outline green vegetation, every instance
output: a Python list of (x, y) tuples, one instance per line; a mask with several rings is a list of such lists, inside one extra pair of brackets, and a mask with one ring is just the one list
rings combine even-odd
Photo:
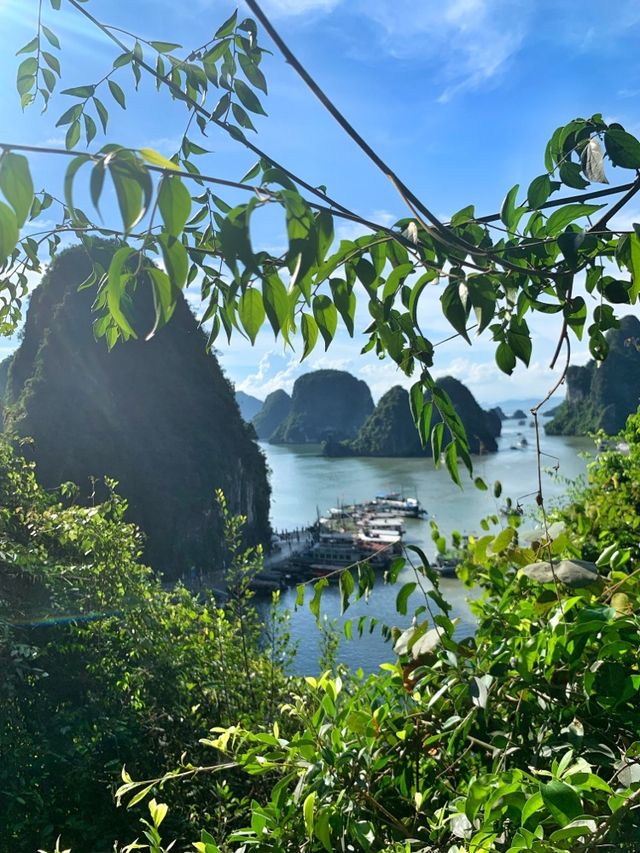
[[(259, 555), (240, 548), (240, 521), (230, 516), (223, 501), (220, 508), (227, 532), (227, 566), (233, 596), (223, 610), (212, 597), (201, 603), (181, 586), (166, 592), (148, 568), (140, 564), (141, 538), (137, 530), (123, 521), (127, 506), (108, 480), (109, 496), (105, 502), (85, 509), (42, 490), (35, 479), (33, 467), (0, 443), (0, 755), (0, 851), (34, 851), (53, 844), (58, 834), (79, 850), (106, 851), (136, 829), (131, 814), (116, 808), (113, 797), (124, 766), (139, 778), (155, 774), (179, 761), (185, 750), (196, 763), (207, 759), (198, 739), (213, 721), (270, 721), (286, 693), (281, 671), (284, 650), (276, 635), (269, 641), (250, 604), (246, 583), (260, 567)], [(209, 776), (176, 792), (169, 826), (185, 834), (191, 824), (223, 830), (238, 817), (228, 813), (226, 803), (247, 803), (253, 787), (232, 771), (223, 778)], [(63, 497), (74, 494), (70, 483), (61, 490)]]
[[(247, 537), (250, 543), (269, 541), (269, 489), (264, 458), (253, 440), (253, 430), (242, 422), (231, 388), (213, 355), (205, 353), (206, 340), (181, 293), (177, 298), (172, 322), (149, 341), (130, 340), (110, 351), (92, 335), (94, 292), (77, 287), (91, 271), (92, 260), (82, 245), (61, 252), (31, 297), (23, 338), (9, 365), (5, 395), (5, 431), (34, 441), (24, 450), (35, 462), (40, 483), (51, 489), (68, 480), (78, 484), (83, 503), (95, 499), (94, 478), (108, 476), (116, 479), (128, 505), (127, 518), (140, 526), (146, 535), (145, 560), (172, 578), (180, 573), (210, 571), (220, 565), (223, 524), (214, 500), (215, 489), (223, 489), (232, 512), (248, 516)], [(154, 308), (149, 290), (142, 281), (130, 309), (142, 324), (153, 321)], [(104, 243), (92, 246), (92, 258), (107, 267), (114, 251), (114, 244)], [(97, 500), (106, 494), (98, 487)]]
[[(396, 853), (634, 850), (640, 836), (640, 717), (638, 504), (640, 415), (626, 429), (631, 455), (602, 454), (551, 535), (540, 490), (543, 530), (531, 548), (519, 539), (520, 517), (487, 519), (483, 537), (471, 541), (459, 576), (484, 592), (474, 605), (478, 623), (474, 637), (457, 638), (434, 572), (419, 549), (408, 549), (416, 577), (396, 594), (401, 629), (385, 626), (396, 654), (381, 673), (328, 672), (316, 679), (285, 679), (279, 668), (287, 643), (263, 652), (245, 590), (254, 562), (240, 551), (238, 525), (226, 517), (232, 599), (227, 609), (198, 601), (181, 589), (166, 593), (139, 563), (139, 535), (123, 522), (124, 502), (107, 489), (102, 505), (76, 507), (71, 486), (63, 485), (65, 504), (41, 491), (28, 464), (0, 449), (2, 639), (0, 804), (6, 852), (67, 843), (78, 850), (196, 849), (202, 853), (253, 849), (283, 853), (348, 850)], [(233, 14), (204, 45), (185, 49), (91, 22), (116, 51), (98, 80), (65, 90), (65, 150), (48, 150), (70, 160), (62, 187), (35, 191), (28, 155), (48, 149), (1, 140), (0, 189), (1, 332), (15, 331), (30, 281), (56, 253), (63, 232), (73, 232), (89, 251), (84, 270), (34, 294), (24, 345), (6, 374), (10, 428), (35, 437), (35, 453), (51, 442), (54, 464), (60, 420), (34, 436), (54, 387), (72, 415), (77, 403), (62, 393), (65, 381), (87, 373), (74, 354), (76, 341), (89, 334), (90, 314), (105, 357), (124, 365), (129, 346), (162, 354), (148, 363), (147, 380), (163, 384), (172, 326), (182, 324), (205, 347), (180, 291), (189, 283), (200, 282), (211, 348), (220, 332), (242, 331), (252, 342), (266, 323), (288, 344), (299, 333), (305, 358), (321, 341), (329, 347), (340, 324), (353, 336), (357, 301), (365, 302), (370, 318), (364, 350), (390, 360), (411, 379), (410, 408), (422, 440), (459, 482), (458, 459), (471, 471), (469, 443), (459, 414), (433, 375), (435, 343), (422, 333), (423, 292), (441, 284), (441, 308), (457, 336), (492, 335), (497, 366), (506, 374), (531, 360), (530, 313), (558, 314), (562, 320), (554, 362), (586, 333), (593, 358), (602, 363), (610, 347), (605, 334), (619, 325), (616, 306), (636, 304), (640, 295), (640, 234), (609, 227), (640, 188), (640, 141), (599, 113), (556, 128), (546, 148), (543, 171), (523, 192), (512, 186), (497, 217), (478, 217), (470, 204), (444, 224), (350, 126), (315, 83), (311, 88), (398, 191), (408, 213), (390, 228), (364, 219), (274, 160), (247, 138), (267, 87), (256, 22)], [(208, 410), (196, 407), (170, 434), (145, 493), (157, 487), (150, 523), (162, 517), (167, 544), (185, 536), (176, 558), (191, 560), (191, 490), (210, 494), (217, 481), (197, 457), (211, 427)], [(89, 432), (105, 455), (78, 473), (117, 474), (123, 482), (159, 429), (182, 411), (177, 382), (164, 389), (168, 405), (149, 423), (132, 424), (133, 444), (108, 445), (121, 419), (135, 420), (140, 393), (123, 370), (118, 386), (131, 396), (117, 413), (104, 395), (105, 376), (97, 370), (92, 391), (99, 409), (80, 404), (69, 457), (76, 458)], [(129, 149), (108, 141), (86, 154), (73, 150), (109, 129), (107, 98), (126, 109), (120, 76), (132, 73), (136, 82), (144, 75), (185, 109), (188, 131), (171, 160), (147, 148)], [(40, 4), (36, 34), (20, 50), (17, 86), (22, 105), (53, 106), (61, 70), (55, 20), (60, 0)], [(205, 174), (208, 151), (195, 140), (218, 129), (258, 158), (241, 182)], [(325, 391), (288, 416), (282, 440), (326, 439), (320, 408), (338, 396)], [(251, 216), (268, 205), (282, 213), (287, 246), (281, 254), (253, 248)], [(586, 586), (571, 589), (558, 582), (554, 567), (562, 557), (597, 560)], [(371, 589), (372, 573), (364, 567), (338, 576), (344, 607)], [(166, 518), (165, 475), (172, 466), (186, 465), (192, 482)], [(619, 199), (606, 208), (590, 185), (603, 183), (614, 166), (632, 180), (609, 188)], [(179, 359), (206, 384), (218, 367), (189, 347)], [(304, 72), (254, 0), (246, 1), (294, 71)], [(366, 227), (356, 240), (333, 241), (335, 218)], [(102, 258), (90, 241), (96, 233), (117, 238), (117, 250)], [(549, 582), (537, 583), (522, 568), (550, 560)], [(125, 762), (119, 796), (131, 809), (115, 809), (109, 794)], [(250, 200), (230, 204), (216, 193), (221, 182)], [(309, 607), (319, 617), (324, 579), (315, 584)], [(114, 472), (109, 461), (128, 450), (126, 471)], [(105, 187), (114, 190), (118, 216), (106, 211)], [(566, 188), (584, 192), (581, 201), (551, 197)], [(348, 423), (351, 437), (370, 412), (362, 391), (360, 424)], [(85, 15), (85, 3), (66, 0), (68, 14)], [(593, 304), (576, 292), (583, 275)], [(405, 563), (400, 557), (389, 572), (393, 580)], [(193, 522), (202, 530), (201, 504)], [(69, 375), (56, 376), (58, 359)], [(142, 831), (131, 822), (144, 813)]]
[(630, 315), (621, 319), (619, 328), (608, 332), (606, 338), (608, 354), (602, 365), (592, 360), (586, 366), (571, 366), (567, 373), (567, 398), (555, 411), (552, 419), (544, 426), (549, 435), (584, 435), (601, 430), (610, 435), (614, 435), (622, 429), (628, 415), (637, 410), (640, 394), (640, 320)]
[[(412, 417), (409, 394), (400, 386), (393, 386), (379, 401), (374, 411), (365, 422), (353, 440), (340, 442), (334, 440), (325, 442), (323, 452), (330, 456), (353, 456), (394, 457), (431, 456), (433, 451), (431, 444), (423, 446)], [(464, 427), (471, 453), (495, 452), (497, 448), (495, 437), (501, 433), (501, 420), (491, 413), (483, 411), (466, 387), (453, 377), (445, 377), (437, 381), (437, 387), (446, 393), (456, 409)], [(434, 417), (434, 424), (442, 421), (437, 411)], [(445, 434), (445, 441), (449, 442), (449, 436)]]
[[(628, 458), (609, 451), (591, 463), (587, 482), (530, 546), (521, 534), (522, 519), (514, 515), (504, 528), (496, 516), (484, 521), (485, 535), (471, 539), (458, 575), (483, 593), (472, 604), (478, 621), (475, 636), (458, 638), (437, 578), (420, 549), (411, 546), (389, 571), (391, 581), (408, 560), (416, 576), (396, 593), (400, 628), (382, 628), (393, 641), (389, 663), (369, 677), (342, 667), (315, 677), (282, 679), (276, 672), (250, 681), (259, 699), (255, 706), (236, 707), (233, 725), (215, 724), (201, 745), (156, 777), (128, 772), (117, 796), (147, 823), (138, 849), (164, 853), (175, 839), (180, 850), (191, 843), (203, 853), (252, 849), (282, 853), (347, 849), (401, 853), (559, 851), (633, 850), (640, 833), (640, 658), (640, 585), (637, 522), (640, 506), (640, 414), (631, 417), (624, 437), (632, 448)], [(563, 558), (598, 561), (580, 582), (567, 587), (553, 577)], [(339, 577), (345, 606), (371, 588), (372, 577), (364, 571), (355, 579), (346, 571)], [(184, 796), (195, 798), (190, 821), (175, 829)], [(529, 566), (541, 560), (550, 566), (544, 583), (530, 579)], [(246, 797), (237, 798), (214, 781), (231, 777), (236, 791), (247, 785)], [(280, 699), (266, 713), (273, 676), (281, 687)], [(319, 581), (309, 604), (317, 615), (324, 581)], [(201, 769), (195, 764), (202, 749), (208, 754)], [(92, 628), (62, 627), (72, 635)], [(197, 720), (203, 725), (208, 715), (198, 707)], [(46, 690), (46, 682), (35, 680), (36, 690)], [(71, 788), (83, 783), (67, 776)], [(243, 672), (248, 662), (235, 658)]]
[(330, 438), (337, 440), (354, 437), (374, 407), (370, 391), (365, 382), (357, 379), (346, 371), (328, 370), (311, 371), (295, 380), (291, 398), (291, 407), (289, 413), (268, 439), (273, 443), (282, 444), (319, 443)]
[[(57, 251), (63, 232), (72, 232), (88, 242), (94, 234), (115, 236), (122, 242), (107, 266), (95, 265), (85, 284), (96, 292), (96, 334), (111, 347), (119, 340), (153, 337), (173, 316), (182, 287), (199, 282), (211, 348), (220, 332), (245, 334), (252, 342), (267, 323), (287, 347), (300, 337), (304, 359), (321, 343), (328, 349), (340, 326), (353, 337), (358, 301), (365, 303), (369, 318), (363, 352), (390, 359), (411, 381), (412, 414), (425, 446), (438, 431), (429, 432), (436, 409), (448, 431), (444, 459), (453, 478), (459, 482), (458, 461), (472, 473), (469, 447), (461, 420), (446, 393), (436, 386), (434, 368), (436, 342), (423, 334), (424, 294), (439, 286), (441, 309), (456, 335), (471, 343), (469, 332), (491, 338), (498, 369), (510, 376), (518, 361), (528, 366), (534, 349), (527, 317), (537, 312), (561, 317), (554, 366), (564, 352), (569, 363), (571, 338), (587, 336), (592, 357), (601, 362), (607, 351), (606, 333), (618, 326), (618, 305), (635, 305), (640, 294), (640, 233), (611, 227), (612, 218), (626, 209), (640, 187), (640, 142), (617, 122), (606, 122), (601, 113), (575, 118), (554, 130), (544, 152), (544, 170), (522, 190), (519, 183), (508, 189), (499, 213), (479, 216), (470, 202), (444, 223), (361, 136), (299, 62), (255, 0), (245, 0), (255, 19), (232, 14), (205, 43), (187, 47), (104, 25), (80, 0), (66, 0), (65, 9), (92, 29), (114, 53), (96, 79), (64, 90), (65, 104), (56, 126), (66, 128), (64, 149), (0, 140), (0, 201), (2, 280), (1, 330), (9, 334), (17, 328), (30, 280)], [(259, 22), (279, 53), (376, 168), (390, 180), (406, 208), (406, 215), (390, 226), (370, 221), (332, 197), (327, 186), (314, 186), (250, 139), (268, 88)], [(149, 77), (162, 95), (184, 108), (187, 129), (170, 159), (147, 147), (129, 149), (108, 139), (111, 106), (126, 110), (129, 105), (119, 80), (132, 74), (136, 84)], [(38, 1), (37, 32), (20, 48), (16, 86), (23, 108), (39, 103), (50, 110), (56, 102), (62, 68), (56, 22), (62, 0)], [(212, 174), (223, 162), (211, 152), (211, 134), (220, 133), (258, 158), (240, 181), (236, 175)], [(284, 250), (279, 253), (252, 244), (252, 219), (267, 207), (282, 216)], [(35, 191), (29, 158), (36, 153), (69, 161), (62, 187)], [(132, 308), (136, 289), (144, 278), (153, 294), (154, 316), (143, 323)], [(354, 240), (335, 241), (335, 220), (358, 224), (365, 232)], [(102, 220), (100, 204), (114, 189), (116, 202)], [(307, 441), (307, 424), (292, 423), (292, 432)], [(591, 302), (578, 293), (576, 282), (584, 279)], [(604, 190), (592, 186), (609, 182), (609, 173), (621, 182)], [(108, 138), (100, 148), (94, 141), (103, 134)], [(42, 220), (54, 216), (54, 227)]]

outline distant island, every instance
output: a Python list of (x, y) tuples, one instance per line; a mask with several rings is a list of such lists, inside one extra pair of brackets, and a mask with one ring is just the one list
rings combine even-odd
[[(207, 354), (205, 337), (181, 294), (171, 321), (152, 338), (120, 342), (109, 352), (104, 340), (96, 341), (93, 334), (95, 291), (77, 289), (92, 269), (85, 247), (75, 246), (59, 254), (31, 296), (23, 338), (15, 354), (0, 367), (5, 431), (12, 436), (34, 439), (24, 447), (24, 454), (35, 461), (37, 477), (46, 488), (56, 488), (66, 480), (78, 484), (80, 502), (103, 499), (108, 492), (99, 478), (106, 476), (118, 480), (118, 490), (128, 501), (127, 517), (139, 525), (146, 536), (145, 560), (171, 578), (186, 568), (207, 570), (218, 563), (224, 537), (214, 492), (223, 489), (231, 512), (247, 515), (249, 542), (269, 542), (269, 489), (265, 458), (253, 439), (253, 428), (243, 422), (231, 387), (214, 356)], [(140, 330), (153, 327), (154, 310), (150, 290), (142, 283), (137, 289), (131, 311)], [(96, 249), (96, 259), (107, 269), (114, 244), (104, 243)]]
[(548, 435), (584, 435), (601, 429), (609, 435), (617, 434), (624, 426), (628, 415), (637, 410), (640, 394), (640, 322), (635, 316), (629, 315), (620, 319), (620, 328), (608, 332), (606, 337), (610, 352), (602, 364), (591, 360), (584, 366), (570, 366), (567, 373), (567, 399), (557, 407), (551, 420), (544, 425)]
[[(276, 444), (291, 444), (320, 443), (328, 439), (339, 440), (353, 438), (367, 418), (375, 409), (370, 390), (365, 382), (344, 371), (325, 369), (310, 372), (299, 377), (294, 384), (288, 411), (286, 402), (282, 396), (270, 402), (270, 407), (277, 405), (284, 416), (268, 437), (269, 442)], [(258, 420), (257, 434), (264, 436), (266, 431), (266, 400), (262, 415)]]
[[(353, 440), (343, 441), (328, 440), (323, 447), (324, 454), (330, 456), (408, 457), (431, 456), (432, 452), (430, 445), (423, 449), (411, 413), (408, 391), (400, 386), (395, 386), (382, 396), (377, 406)], [(465, 426), (472, 453), (493, 452), (498, 450), (496, 439), (501, 433), (501, 420), (495, 412), (487, 412), (480, 407), (471, 393), (460, 381), (452, 377), (443, 377), (437, 383), (450, 397)], [(438, 413), (434, 410), (433, 425), (440, 420)]]
[(259, 439), (264, 440), (268, 440), (288, 417), (291, 411), (292, 401), (291, 397), (283, 389), (278, 389), (267, 396), (260, 410), (254, 417), (252, 421), (253, 426)]
[(255, 416), (259, 413), (263, 405), (263, 401), (242, 391), (236, 390), (235, 393), (235, 398), (239, 408), (242, 418), (247, 422), (251, 422)]

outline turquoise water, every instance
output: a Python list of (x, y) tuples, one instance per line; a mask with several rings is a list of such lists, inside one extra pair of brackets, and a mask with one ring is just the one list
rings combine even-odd
[[(291, 529), (311, 524), (317, 516), (336, 504), (363, 501), (382, 491), (403, 489), (407, 496), (417, 496), (429, 513), (427, 520), (407, 520), (405, 542), (413, 542), (423, 547), (429, 557), (435, 554), (429, 519), (434, 517), (443, 533), (449, 535), (454, 529), (464, 533), (479, 533), (481, 519), (498, 511), (507, 496), (520, 500), (526, 512), (534, 513), (537, 482), (534, 429), (530, 426), (520, 427), (514, 422), (504, 422), (499, 453), (476, 458), (474, 476), (481, 476), (489, 486), (489, 491), (478, 491), (469, 480), (462, 489), (453, 484), (444, 468), (436, 470), (431, 459), (328, 459), (321, 456), (316, 446), (274, 446), (262, 444), (271, 471), (272, 499), (271, 519), (274, 529)], [(566, 493), (567, 481), (573, 482), (586, 471), (585, 453), (593, 450), (593, 443), (585, 439), (541, 436), (544, 454), (543, 490), (546, 505), (551, 506)], [(331, 586), (323, 592), (322, 614), (341, 628), (345, 619), (352, 619), (355, 625), (360, 616), (374, 617), (386, 624), (406, 627), (409, 619), (396, 614), (395, 599), (401, 584), (415, 578), (412, 570), (407, 566), (395, 586), (378, 585), (367, 602), (356, 602), (341, 618), (338, 586)], [(377, 629), (360, 637), (354, 629), (351, 641), (343, 638), (338, 655), (339, 660), (370, 671), (394, 656)], [(319, 635), (314, 618), (306, 606), (292, 613), (290, 631), (299, 648), (295, 668), (297, 672), (312, 673), (318, 670)], [(441, 590), (453, 606), (453, 616), (459, 619), (457, 631), (460, 636), (473, 631), (473, 619), (467, 605), (468, 592), (457, 579), (442, 579)], [(282, 593), (282, 605), (295, 611), (295, 588)], [(493, 496), (493, 482), (499, 479), (504, 487), (502, 497), (497, 501)], [(509, 448), (523, 437), (529, 442), (525, 450)], [(409, 612), (420, 602), (416, 591), (410, 602)]]

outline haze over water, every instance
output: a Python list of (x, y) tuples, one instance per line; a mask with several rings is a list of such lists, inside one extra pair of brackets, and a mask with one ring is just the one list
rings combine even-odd
[[(330, 507), (369, 499), (379, 492), (403, 489), (407, 496), (417, 496), (430, 515), (424, 520), (407, 520), (405, 542), (420, 544), (430, 559), (437, 552), (431, 537), (430, 518), (436, 519), (442, 533), (449, 536), (454, 529), (464, 534), (481, 533), (480, 520), (499, 510), (508, 495), (514, 500), (537, 490), (534, 429), (528, 424), (521, 428), (516, 421), (504, 421), (498, 453), (474, 458), (474, 476), (482, 477), (489, 487), (488, 491), (480, 491), (467, 479), (462, 490), (453, 484), (445, 467), (435, 470), (432, 459), (324, 458), (316, 446), (281, 446), (262, 444), (271, 472), (272, 497), (270, 518), (276, 530), (307, 526)], [(393, 659), (392, 649), (382, 639), (378, 628), (360, 638), (355, 629), (359, 616), (375, 617), (386, 624), (408, 627), (409, 618), (396, 614), (395, 599), (402, 584), (415, 579), (413, 571), (406, 567), (395, 586), (377, 585), (368, 602), (355, 602), (341, 618), (338, 586), (332, 584), (323, 592), (322, 609), (328, 620), (336, 620), (339, 627), (350, 617), (354, 622), (353, 640), (342, 639), (337, 659), (370, 672), (383, 662)], [(544, 458), (543, 489), (547, 508), (565, 495), (568, 485), (585, 473), (587, 461), (581, 454), (594, 452), (590, 439), (541, 435)], [(319, 632), (307, 605), (294, 612), (296, 587), (282, 592), (282, 604), (292, 611), (291, 634), (300, 647), (294, 667), (297, 672), (311, 674), (318, 671)], [(442, 579), (440, 588), (453, 607), (452, 617), (459, 617), (457, 632), (460, 636), (473, 632), (473, 618), (466, 603), (469, 593), (457, 579)], [(535, 510), (535, 494), (520, 499), (527, 515)], [(499, 479), (503, 487), (502, 497), (497, 500), (493, 497), (493, 483)], [(524, 436), (528, 443), (527, 449), (509, 449)], [(409, 615), (420, 602), (415, 592), (409, 603)], [(557, 463), (559, 467), (557, 475), (549, 469)], [(523, 529), (534, 527), (536, 522), (532, 519)]]

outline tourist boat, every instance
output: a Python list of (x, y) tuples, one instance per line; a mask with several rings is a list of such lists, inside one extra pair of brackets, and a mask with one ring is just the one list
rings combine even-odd
[(426, 510), (422, 506), (417, 498), (407, 498), (400, 492), (390, 492), (376, 495), (374, 500), (365, 505), (365, 510), (369, 512), (373, 512), (385, 514), (394, 514), (408, 517), (417, 518), (427, 514)]

